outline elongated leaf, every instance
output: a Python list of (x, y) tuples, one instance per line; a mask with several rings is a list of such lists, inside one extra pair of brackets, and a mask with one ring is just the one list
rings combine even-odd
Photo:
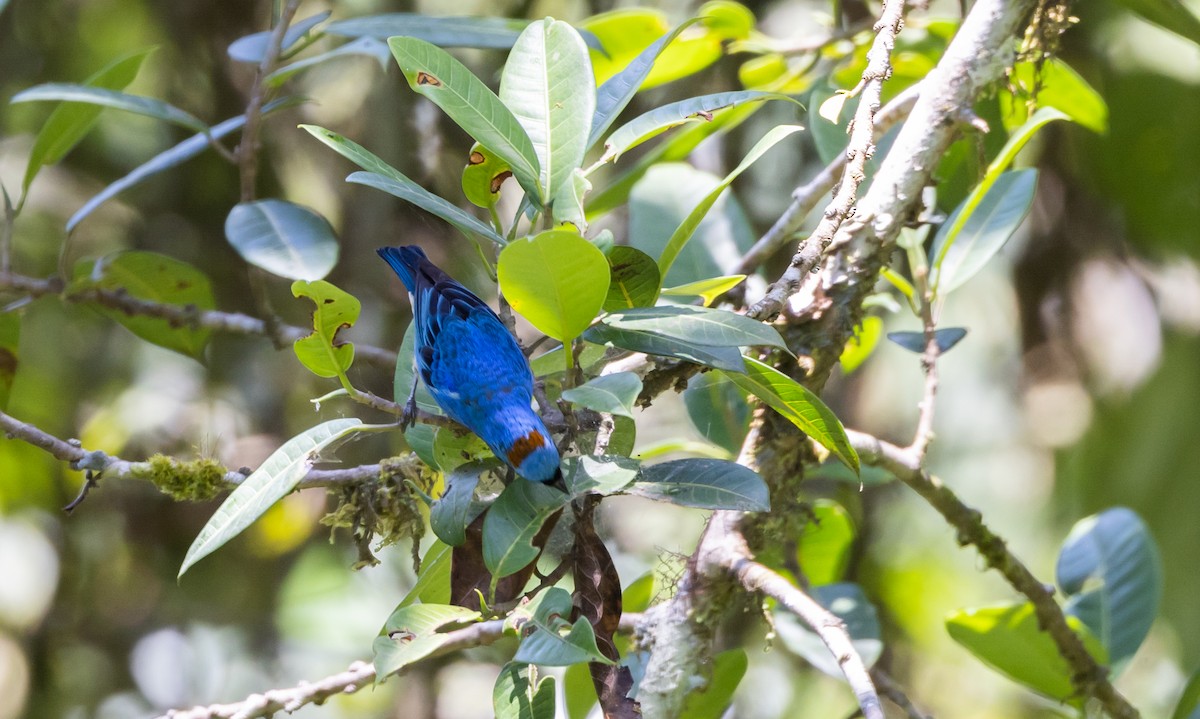
[(597, 646), (593, 628), (586, 618), (581, 617), (572, 624), (568, 619), (572, 614), (572, 603), (570, 594), (562, 588), (553, 587), (538, 595), (531, 606), (517, 613), (525, 620), (522, 626), (523, 640), (514, 657), (514, 661), (550, 666), (567, 666), (580, 662), (588, 661), (609, 664), (614, 663), (603, 655)]
[(237, 204), (230, 212), (225, 222), (225, 234), (230, 243), (247, 262), (274, 274), (296, 280), (319, 280), (328, 274), (338, 261), (339, 245), (328, 222), (316, 212), (296, 204), (280, 200), (268, 199)]
[(546, 677), (538, 682), (536, 666), (517, 662), (509, 662), (502, 669), (496, 681), (493, 691), (493, 706), (496, 719), (554, 719), (555, 715), (556, 683), (554, 677)]
[[(133, 298), (185, 308), (190, 306), (200, 310), (214, 310), (216, 303), (208, 277), (191, 265), (161, 254), (141, 251), (126, 251), (107, 256), (95, 262), (83, 262), (75, 265), (73, 281), (67, 290), (68, 295), (77, 295), (86, 300), (86, 291), (94, 289), (124, 291)], [(210, 330), (197, 326), (175, 326), (166, 319), (147, 315), (133, 314), (97, 302), (92, 304), (98, 311), (118, 322), (139, 337), (160, 346), (197, 358), (202, 354), (211, 334)]]
[(501, 76), (499, 98), (515, 117), (531, 141), (540, 167), (540, 184), (547, 200), (557, 200), (560, 190), (569, 183), (573, 171), (581, 166), (586, 148), (590, 120), (595, 110), (594, 80), (586, 46), (576, 30), (566, 23), (547, 18), (542, 21), (531, 23), (522, 33), (513, 47)]
[[(236, 61), (256, 64), (261, 62), (268, 48), (272, 31), (262, 31), (238, 38), (228, 46), (227, 53), (231, 59)], [(305, 18), (292, 23), (285, 32), (280, 47), (281, 51), (287, 51), (317, 25), (330, 17), (331, 12), (326, 11)]]
[(421, 567), (415, 584), (398, 606), (405, 607), (418, 602), (422, 604), (447, 604), (450, 600), (450, 584), (452, 548), (440, 540), (436, 540), (428, 549), (421, 561)]
[(1200, 20), (1182, 0), (1116, 0), (1121, 4), (1144, 19), (1195, 43), (1200, 45)]
[(715, 112), (747, 103), (764, 101), (773, 99), (796, 102), (789, 97), (776, 93), (757, 91), (736, 91), (700, 96), (669, 104), (643, 114), (623, 125), (613, 132), (605, 142), (605, 151), (601, 158), (601, 162), (618, 159), (621, 154), (669, 129), (689, 122), (712, 121)]
[(374, 659), (377, 675), (376, 684), (380, 683), (390, 675), (431, 655), (446, 643), (448, 632), (481, 620), (479, 613), (462, 607), (431, 604), (415, 604), (398, 608), (388, 619), (383, 631), (373, 642)]
[(296, 280), (291, 286), (293, 297), (308, 297), (315, 305), (312, 318), (314, 331), (311, 335), (295, 340), (293, 348), (297, 358), (311, 371), (318, 376), (328, 378), (343, 376), (354, 361), (354, 345), (337, 338), (341, 329), (351, 327), (357, 320), (361, 310), (361, 303), (352, 295), (323, 280), (311, 282)]
[(529, 239), (512, 242), (501, 252), (497, 270), (501, 289), (516, 311), (542, 332), (565, 343), (578, 336), (601, 310), (609, 289), (609, 265), (601, 251), (575, 232), (560, 230), (549, 230)]
[(307, 430), (289, 440), (267, 458), (260, 467), (235, 488), (205, 525), (188, 550), (179, 571), (180, 577), (194, 564), (223, 545), (246, 528), (277, 501), (291, 492), (306, 473), (317, 455), (336, 441), (359, 429), (362, 425), (360, 420), (352, 418), (325, 422)]
[[(909, 331), (889, 332), (886, 336), (888, 340), (914, 353), (924, 354), (926, 346), (926, 340), (923, 332)], [(934, 331), (934, 338), (940, 353), (944, 354), (958, 344), (967, 334), (967, 330), (963, 328), (941, 328)]]
[(620, 372), (594, 378), (583, 385), (563, 392), (563, 399), (583, 407), (602, 412), (632, 417), (633, 404), (642, 390), (642, 380), (633, 372)]
[[(813, 588), (811, 593), (818, 602), (844, 622), (853, 644), (866, 666), (871, 667), (879, 658), (883, 649), (882, 636), (876, 610), (859, 585), (851, 583), (838, 583)], [(776, 610), (773, 614), (780, 639), (788, 650), (804, 658), (813, 666), (832, 677), (843, 680), (845, 676), (836, 657), (832, 655), (818, 635), (789, 612)]]
[(6, 411), (11, 390), (19, 363), (18, 358), (20, 327), (20, 315), (14, 312), (0, 313), (0, 412)]
[(728, 377), (742, 389), (756, 396), (787, 419), (813, 439), (825, 447), (855, 472), (859, 472), (860, 464), (857, 454), (849, 442), (842, 424), (828, 407), (813, 393), (783, 373), (753, 358), (746, 357), (746, 374), (727, 373)]
[(266, 86), (277, 87), (297, 73), (342, 57), (360, 56), (374, 58), (385, 71), (391, 56), (388, 47), (381, 41), (368, 37), (362, 37), (328, 51), (290, 63), (275, 70), (264, 79)]
[[(211, 147), (210, 143), (242, 128), (246, 122), (245, 115), (239, 115), (212, 127), (207, 135), (203, 133), (195, 135), (160, 153), (109, 185), (91, 199), (70, 218), (66, 226), (67, 232), (72, 232), (76, 226), (102, 204), (120, 193), (158, 173), (180, 164)], [(284, 97), (263, 106), (263, 115), (300, 104), (304, 98)]]
[[(965, 609), (952, 613), (946, 620), (947, 629), (951, 637), (980, 659), (1015, 681), (1047, 696), (1080, 707), (1083, 700), (1075, 694), (1070, 667), (1058, 652), (1053, 640), (1039, 628), (1034, 608), (1031, 602), (975, 609)], [(1089, 653), (1101, 664), (1108, 662), (1104, 648), (1077, 617), (1067, 616), (1067, 622), (1071, 629), (1080, 636)]]
[(819, 499), (813, 502), (811, 518), (807, 521), (797, 544), (797, 561), (811, 585), (816, 586), (831, 584), (842, 580), (849, 562), (850, 553), (856, 534), (855, 526), (847, 511), (840, 504), (828, 499)]
[(682, 715), (694, 719), (721, 719), (731, 705), (734, 693), (745, 674), (748, 664), (746, 650), (738, 648), (721, 652), (712, 658), (711, 675), (705, 685), (689, 693), (685, 698)]
[[(43, 125), (35, 139), (21, 187), (22, 202), (30, 185), (42, 167), (57, 163), (91, 130), (103, 108), (97, 105), (84, 103), (64, 103), (55, 109)], [(115, 60), (85, 80), (83, 85), (118, 91), (122, 90), (133, 81), (144, 61), (155, 48), (145, 48)]]
[(546, 196), (539, 180), (541, 172), (537, 155), (530, 138), (514, 115), (488, 87), (457, 60), (432, 44), (410, 37), (392, 37), (387, 42), (411, 88), (436, 104), (456, 123), (476, 140), (492, 150), (512, 168), (514, 175), (531, 199), (539, 205), (545, 205)]
[(636, 460), (618, 455), (594, 456), (584, 455), (564, 460), (564, 480), (572, 495), (578, 495), (588, 492), (606, 495), (622, 490), (636, 478), (641, 464)]
[(781, 125), (773, 128), (757, 142), (736, 168), (722, 179), (713, 190), (698, 203), (670, 237), (658, 261), (660, 274), (665, 278), (675, 260), (704, 218), (720, 196), (736, 178), (784, 138), (802, 129), (799, 125)]
[(483, 530), (483, 553), (487, 568), (497, 577), (504, 577), (521, 570), (537, 557), (539, 550), (532, 545), (532, 540), (549, 516), (560, 509), (569, 497), (562, 491), (544, 484), (531, 482), (518, 476), (501, 494), (491, 506), (485, 518)]
[(430, 508), (430, 526), (437, 537), (448, 545), (454, 547), (462, 545), (466, 538), (466, 527), (474, 518), (471, 511), (476, 486), (485, 467), (479, 463), (471, 463), (461, 466), (445, 475), (446, 491)]
[(705, 308), (709, 306), (715, 299), (745, 281), (746, 275), (729, 275), (691, 282), (660, 290), (662, 294), (676, 296), (698, 296), (703, 299)]
[(744, 372), (744, 361), (737, 347), (724, 347), (700, 344), (689, 340), (665, 336), (655, 331), (623, 329), (600, 322), (587, 329), (582, 337), (589, 342), (602, 345), (606, 344), (637, 352), (675, 358), (703, 365), (735, 372)]
[(601, 320), (604, 325), (622, 330), (654, 333), (664, 337), (716, 347), (769, 346), (787, 349), (785, 341), (772, 326), (735, 313), (724, 310), (683, 305), (635, 308), (610, 313)]
[(1056, 572), (1059, 585), (1069, 596), (1065, 612), (1083, 621), (1106, 649), (1112, 663), (1120, 668), (1132, 657), (1148, 633), (1157, 614), (1162, 594), (1163, 574), (1158, 550), (1145, 524), (1132, 510), (1120, 507), (1084, 519), (1077, 523), (1065, 541), (1057, 562)]
[(86, 103), (130, 112), (165, 121), (201, 133), (208, 130), (206, 123), (193, 115), (162, 101), (153, 98), (127, 94), (116, 90), (87, 85), (63, 83), (51, 83), (32, 87), (16, 94), (9, 102), (16, 103), (39, 101), (60, 101)]
[(724, 509), (744, 511), (768, 511), (770, 507), (768, 489), (762, 478), (756, 472), (734, 462), (724, 460), (703, 458), (691, 458), (670, 461), (642, 468), (637, 480), (626, 489), (628, 493), (685, 506), (709, 509)]
[(603, 307), (604, 311), (611, 312), (638, 307), (652, 307), (657, 299), (661, 278), (657, 264), (654, 259), (641, 250), (629, 246), (621, 245), (613, 247), (606, 255), (610, 268), (610, 285)]
[(941, 263), (934, 266), (934, 288), (942, 296), (961, 286), (983, 268), (1017, 230), (1032, 207), (1039, 172), (1033, 168), (1003, 172), (976, 206), (970, 218), (962, 224), (953, 246), (943, 252), (942, 248), (947, 242), (950, 228), (957, 225), (957, 215), (953, 215), (939, 230), (931, 250), (932, 257), (941, 257)]
[(490, 17), (478, 17), (458, 16), (442, 17), (408, 13), (390, 13), (339, 20), (331, 23), (324, 29), (327, 34), (352, 37), (370, 37), (380, 40), (387, 40), (394, 36), (405, 36), (419, 39), (441, 47), (471, 47), (489, 49), (507, 49), (513, 46), (522, 30), (528, 25), (530, 21)]

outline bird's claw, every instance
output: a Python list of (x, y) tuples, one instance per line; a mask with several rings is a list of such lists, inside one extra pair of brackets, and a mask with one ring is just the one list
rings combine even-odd
[(399, 423), (402, 431), (405, 431), (412, 427), (416, 422), (418, 414), (418, 410), (415, 398), (410, 398), (406, 404)]

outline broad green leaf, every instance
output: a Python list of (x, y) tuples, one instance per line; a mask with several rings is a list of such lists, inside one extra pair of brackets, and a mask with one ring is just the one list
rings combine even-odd
[(469, 463), (491, 459), (494, 455), (484, 442), (477, 436), (464, 428), (454, 427), (438, 427), (434, 435), (432, 451), (435, 466), (444, 473), (449, 473), (461, 466)]
[(20, 326), (20, 315), (15, 312), (2, 312), (0, 316), (0, 412), (6, 410), (19, 362), (18, 357)]
[(724, 347), (700, 344), (686, 339), (665, 336), (655, 331), (626, 329), (610, 326), (602, 321), (588, 328), (582, 337), (589, 342), (617, 347), (631, 351), (674, 358), (698, 364), (736, 372), (744, 372), (744, 363), (737, 347)]
[(581, 386), (567, 390), (562, 393), (562, 398), (577, 405), (601, 412), (632, 417), (633, 406), (642, 389), (642, 380), (632, 372), (620, 372), (594, 378)]
[[(914, 353), (923, 354), (926, 348), (926, 339), (923, 332), (909, 331), (889, 332), (886, 336), (888, 340)], [(934, 337), (940, 353), (944, 354), (958, 344), (967, 334), (967, 330), (963, 328), (944, 328), (935, 330)]]
[(712, 191), (699, 202), (670, 237), (658, 261), (660, 273), (665, 278), (673, 263), (719, 197), (735, 179), (784, 138), (802, 129), (796, 125), (781, 125), (773, 128), (756, 143), (735, 169), (723, 178)]
[[(933, 265), (934, 273), (932, 281), (936, 292), (942, 296), (961, 286), (983, 268), (1017, 230), (1032, 206), (1037, 184), (1038, 170), (1030, 168), (1003, 172), (975, 207), (971, 217), (960, 225), (956, 220), (962, 206), (940, 227), (930, 254), (941, 261)], [(952, 246), (942, 251), (950, 236), (950, 228), (960, 227)]]
[(634, 308), (610, 313), (601, 319), (601, 323), (605, 326), (621, 330), (652, 333), (667, 338), (715, 347), (772, 346), (787, 351), (786, 343), (773, 326), (729, 311), (688, 305), (663, 306)]
[(613, 247), (606, 255), (610, 268), (610, 282), (603, 308), (605, 312), (613, 312), (629, 308), (653, 306), (657, 299), (661, 278), (656, 260), (637, 248), (623, 245)]
[[(74, 267), (74, 278), (67, 290), (68, 295), (84, 294), (91, 289), (123, 291), (133, 298), (185, 308), (191, 306), (199, 311), (214, 309), (216, 304), (208, 277), (191, 265), (167, 256), (145, 251), (124, 251), (94, 261), (82, 262)], [(211, 334), (210, 330), (197, 326), (175, 326), (166, 319), (145, 315), (127, 313), (117, 308), (108, 307), (102, 300), (88, 303), (105, 315), (120, 323), (136, 335), (154, 344), (197, 358), (202, 354)]]
[(640, 463), (636, 460), (617, 455), (594, 456), (584, 455), (564, 459), (564, 482), (574, 497), (589, 492), (605, 495), (620, 491), (634, 481), (640, 469)]
[(731, 380), (745, 391), (753, 394), (831, 452), (855, 472), (859, 472), (860, 466), (858, 455), (848, 441), (843, 425), (819, 397), (791, 378), (772, 367), (753, 358), (746, 357), (746, 374), (726, 373)]
[(768, 489), (762, 478), (754, 471), (732, 461), (703, 458), (689, 458), (643, 467), (636, 481), (627, 488), (628, 493), (683, 506), (711, 509), (723, 509), (743, 511), (768, 511), (770, 507)]
[(466, 539), (466, 526), (473, 520), (472, 509), (475, 489), (480, 479), (480, 474), (488, 467), (482, 463), (473, 462), (458, 467), (445, 475), (446, 488), (442, 496), (434, 502), (430, 509), (430, 526), (436, 536), (448, 545), (455, 547), (460, 546)]
[(268, 457), (259, 468), (234, 489), (205, 525), (188, 550), (178, 573), (180, 577), (194, 564), (223, 545), (246, 528), (280, 499), (291, 492), (308, 471), (316, 456), (335, 442), (362, 427), (361, 421), (355, 418), (326, 421), (290, 439)]
[[(881, 656), (883, 648), (881, 629), (875, 608), (865, 595), (859, 585), (852, 583), (837, 583), (812, 588), (811, 594), (816, 601), (844, 621), (852, 643), (866, 666), (871, 667)], [(790, 651), (802, 657), (816, 668), (830, 676), (844, 681), (845, 677), (837, 659), (828, 649), (818, 635), (791, 613), (777, 608), (773, 613), (775, 628), (785, 647)]]
[(388, 47), (381, 41), (368, 37), (362, 37), (325, 52), (290, 63), (275, 70), (263, 80), (268, 87), (278, 87), (288, 79), (300, 72), (338, 58), (358, 56), (373, 58), (386, 72), (391, 56)]
[[(211, 148), (211, 142), (224, 137), (242, 128), (247, 120), (243, 114), (214, 125), (208, 132), (195, 135), (156, 155), (121, 178), (111, 183), (74, 213), (66, 225), (67, 233), (72, 232), (76, 226), (102, 204), (118, 194), (156, 174), (178, 165)], [(306, 100), (296, 97), (285, 97), (264, 105), (262, 112), (264, 116), (278, 110), (296, 106)]]
[(626, 151), (670, 129), (689, 122), (712, 121), (717, 111), (745, 104), (775, 99), (795, 102), (792, 98), (776, 93), (757, 91), (734, 91), (700, 96), (662, 106), (637, 117), (615, 130), (605, 142), (605, 150), (599, 162), (617, 159)]
[(593, 628), (586, 618), (581, 617), (572, 624), (569, 620), (573, 610), (571, 596), (567, 591), (559, 587), (552, 587), (536, 597), (530, 607), (522, 609), (519, 613), (525, 620), (521, 628), (523, 639), (512, 661), (551, 666), (567, 666), (580, 662), (612, 663), (597, 647)]
[(339, 134), (314, 125), (299, 125), (325, 144), (366, 171), (352, 173), (346, 181), (376, 188), (413, 204), (445, 220), (468, 236), (478, 235), (503, 246), (507, 241), (491, 227), (444, 199), (429, 192), (369, 151)]
[(807, 521), (797, 544), (797, 561), (809, 583), (815, 586), (832, 584), (842, 580), (849, 562), (850, 553), (856, 534), (855, 526), (847, 511), (840, 504), (828, 499), (819, 499), (812, 503), (812, 517)]
[[(565, 365), (562, 344), (531, 360), (530, 365), (535, 376), (541, 377), (555, 373), (563, 372)], [(604, 347), (591, 344), (585, 344), (583, 351), (579, 353), (578, 362), (579, 367), (586, 370), (593, 367), (603, 360), (606, 352)]]
[(1018, 126), (1028, 119), (1027, 100), (1031, 99), (1036, 85), (1036, 101), (1038, 106), (1050, 106), (1062, 111), (1078, 124), (1100, 134), (1106, 133), (1108, 129), (1108, 109), (1104, 98), (1067, 64), (1059, 58), (1054, 57), (1043, 60), (1039, 75), (1036, 62), (1028, 61), (1016, 63), (1009, 75), (1009, 84), (1018, 90), (1015, 94), (1000, 92), (998, 96), (1003, 113), (1005, 125), (1010, 128)]
[[(237, 39), (228, 46), (227, 53), (230, 58), (236, 61), (257, 64), (261, 62), (268, 49), (271, 35), (273, 31), (261, 31)], [(280, 48), (281, 52), (286, 52), (307, 34), (311, 30), (330, 16), (331, 12), (325, 11), (294, 22), (288, 27), (283, 36)]]
[(751, 413), (745, 392), (721, 373), (707, 372), (690, 378), (683, 396), (688, 415), (693, 425), (704, 438), (735, 456), (739, 452), (749, 427)]
[(544, 484), (531, 482), (518, 476), (504, 490), (491, 506), (484, 521), (483, 530), (483, 553), (486, 566), (498, 578), (510, 575), (525, 567), (537, 557), (539, 550), (532, 545), (533, 538), (548, 518), (562, 507), (568, 499), (568, 495), (557, 489)]
[(610, 439), (608, 450), (611, 455), (628, 457), (632, 454), (636, 442), (637, 428), (636, 423), (632, 418), (616, 415), (614, 419), (614, 430)]
[(661, 289), (661, 294), (675, 296), (700, 296), (703, 300), (703, 306), (708, 307), (717, 298), (743, 282), (747, 276), (739, 274), (712, 278)]
[(11, 103), (42, 101), (59, 101), (84, 103), (121, 110), (161, 120), (201, 133), (208, 131), (208, 126), (195, 116), (160, 100), (148, 97), (127, 94), (116, 90), (84, 84), (52, 83), (35, 86), (12, 96)]
[(530, 23), (526, 20), (485, 17), (453, 16), (443, 17), (409, 13), (389, 13), (338, 20), (324, 28), (326, 34), (351, 37), (370, 37), (381, 40), (387, 40), (394, 36), (405, 36), (422, 40), (441, 47), (469, 47), (489, 49), (508, 49), (513, 46), (522, 30)]
[(282, 200), (268, 199), (240, 203), (231, 210), (225, 222), (226, 238), (243, 259), (249, 263), (274, 274), (294, 280), (318, 280), (326, 276), (338, 262), (339, 244), (327, 220), (308, 208)]
[(1158, 612), (1162, 594), (1163, 574), (1159, 552), (1145, 524), (1131, 509), (1119, 507), (1085, 518), (1076, 524), (1065, 541), (1057, 561), (1056, 574), (1059, 585), (1068, 596), (1065, 612), (1083, 621), (1105, 648), (1113, 665), (1121, 667), (1132, 657), (1147, 635)]
[(843, 374), (851, 374), (872, 354), (883, 334), (883, 320), (879, 317), (870, 315), (865, 317), (856, 329), (853, 337), (848, 340), (839, 358)]
[(712, 657), (711, 673), (706, 684), (699, 688), (688, 693), (685, 698), (681, 715), (693, 719), (722, 719), (732, 702), (733, 696), (748, 667), (748, 658), (745, 650), (738, 648), (721, 652)]
[(494, 207), (499, 200), (502, 185), (512, 174), (510, 167), (502, 159), (479, 143), (475, 143), (468, 156), (468, 162), (462, 172), (462, 188), (467, 199), (474, 205), (484, 208)]
[(555, 678), (546, 677), (540, 681), (537, 680), (537, 668), (526, 663), (510, 662), (501, 669), (493, 690), (493, 706), (496, 719), (554, 719), (556, 707)]
[(1192, 676), (1185, 687), (1173, 713), (1171, 719), (1200, 719), (1200, 671), (1196, 671)]
[(498, 273), (501, 290), (514, 309), (539, 330), (559, 341), (568, 342), (585, 330), (602, 308), (609, 289), (609, 265), (601, 251), (575, 232), (561, 230), (549, 230), (529, 239), (516, 241), (506, 246), (499, 256)]
[[(958, 610), (947, 617), (946, 624), (950, 636), (978, 658), (1011, 679), (1054, 699), (1080, 707), (1082, 699), (1076, 695), (1071, 681), (1072, 669), (1059, 653), (1053, 639), (1039, 628), (1034, 608), (1031, 602), (983, 608)], [(1103, 647), (1078, 618), (1067, 616), (1067, 624), (1082, 640), (1089, 653), (1102, 665), (1108, 661)]]
[(431, 655), (447, 642), (447, 633), (481, 620), (479, 613), (462, 607), (432, 604), (414, 604), (397, 608), (388, 619), (382, 632), (373, 642), (374, 660), (377, 675), (376, 684), (380, 683), (389, 676)]
[(598, 700), (587, 663), (577, 663), (567, 667), (562, 678), (563, 696), (567, 719), (588, 719), (591, 708), (596, 705)]
[(546, 200), (557, 200), (563, 187), (570, 183), (572, 172), (582, 164), (596, 99), (593, 89), (595, 85), (586, 47), (578, 32), (566, 23), (548, 18), (530, 24), (516, 41), (501, 74), (499, 98), (516, 118), (532, 143), (540, 169), (539, 181)]
[(296, 279), (291, 288), (294, 297), (308, 297), (315, 305), (312, 317), (314, 333), (294, 341), (294, 352), (303, 365), (316, 375), (327, 378), (343, 376), (352, 364), (354, 357), (354, 344), (337, 339), (341, 329), (351, 327), (357, 320), (361, 310), (361, 303), (356, 297), (323, 280), (311, 282)]
[(429, 548), (422, 559), (416, 583), (400, 603), (399, 607), (406, 607), (418, 602), (422, 604), (447, 604), (450, 600), (450, 583), (453, 549), (440, 540), (436, 540)]
[(1116, 0), (1121, 4), (1144, 19), (1195, 43), (1200, 45), (1200, 20), (1182, 0)]
[(410, 37), (392, 37), (387, 42), (411, 88), (436, 104), (457, 124), (477, 141), (492, 150), (512, 168), (514, 175), (529, 197), (539, 206), (545, 204), (546, 195), (539, 181), (541, 172), (537, 154), (529, 136), (514, 115), (494, 93), (459, 61), (430, 43)]
[[(91, 130), (103, 108), (94, 104), (80, 103), (64, 103), (56, 108), (47, 119), (35, 139), (21, 187), (21, 204), (32, 182), (42, 167), (57, 163)], [(144, 61), (155, 48), (145, 48), (115, 60), (85, 80), (84, 85), (117, 91), (122, 90), (133, 81)]]

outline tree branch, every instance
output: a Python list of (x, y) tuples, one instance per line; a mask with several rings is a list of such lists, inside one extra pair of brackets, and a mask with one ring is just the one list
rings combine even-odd
[(246, 112), (246, 121), (237, 151), (240, 171), (241, 201), (248, 202), (254, 199), (257, 171), (258, 132), (262, 117), (262, 108), (266, 98), (267, 90), (264, 84), (265, 78), (274, 70), (279, 58), (284, 36), (300, 4), (300, 0), (287, 0), (272, 31), (259, 66), (256, 71)]

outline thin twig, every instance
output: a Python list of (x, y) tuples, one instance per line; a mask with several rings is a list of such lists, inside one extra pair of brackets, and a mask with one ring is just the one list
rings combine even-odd
[(288, 0), (285, 4), (268, 40), (267, 46), (259, 66), (256, 71), (246, 112), (246, 121), (237, 153), (240, 167), (241, 201), (248, 202), (254, 199), (257, 173), (258, 133), (262, 115), (261, 111), (266, 99), (267, 90), (265, 79), (274, 69), (279, 57), (284, 36), (300, 4), (300, 0)]
[(886, 698), (905, 712), (909, 719), (932, 719), (930, 715), (922, 711), (914, 705), (904, 692), (901, 686), (884, 670), (877, 666), (870, 669), (870, 674), (880, 695)]
[(927, 271), (923, 269), (917, 283), (918, 289), (921, 293), (921, 313), (925, 345), (921, 363), (925, 378), (924, 392), (919, 407), (918, 426), (910, 450), (920, 466), (924, 464), (929, 445), (934, 438), (933, 423), (939, 381), (937, 363), (940, 351), (936, 333), (936, 323), (933, 313), (933, 298), (928, 286)]

